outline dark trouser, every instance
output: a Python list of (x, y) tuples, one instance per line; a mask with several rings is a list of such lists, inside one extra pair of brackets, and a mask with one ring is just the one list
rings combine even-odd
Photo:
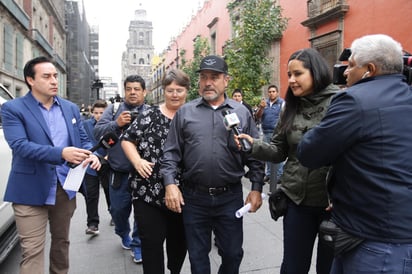
[(235, 218), (235, 211), (244, 205), (243, 201), (242, 186), (240, 183), (223, 193), (216, 195), (212, 195), (191, 189), (185, 189), (183, 193), (185, 204), (182, 210), (192, 274), (206, 274), (210, 273), (210, 265), (209, 254), (211, 250), (211, 233), (214, 232), (219, 248), (218, 252), (222, 259), (222, 263), (218, 272), (220, 274), (235, 274), (239, 273), (239, 269), (243, 254), (242, 243), (243, 245), (243, 233), (242, 218)]
[(82, 193), (85, 197), (86, 204), (87, 218), (87, 226), (89, 226), (93, 225), (97, 227), (98, 227), (99, 221), (98, 209), (99, 195), (99, 178), (96, 176), (91, 175), (86, 173), (84, 179), (85, 184), (86, 188), (86, 193)]
[[(110, 201), (111, 201), (110, 212), (115, 225), (115, 233), (122, 238), (130, 236), (130, 225), (129, 218), (132, 211), (132, 198), (129, 187), (128, 180), (129, 173), (121, 173), (117, 175), (120, 176), (120, 182), (118, 186), (109, 185)], [(132, 239), (131, 248), (140, 248), (141, 244), (139, 236), (138, 224), (134, 220), (132, 235)], [(111, 171), (111, 181), (114, 177), (114, 171)]]
[[(322, 220), (328, 217), (329, 214), (325, 211), (325, 207), (320, 207), (298, 206), (289, 200), (287, 212), (283, 219), (284, 249), (284, 253), (281, 268), (281, 274), (301, 274), (308, 273), (310, 268), (314, 243), (319, 231), (319, 226)], [(319, 241), (317, 249), (317, 255), (316, 266), (317, 274), (329, 274), (333, 258), (333, 250)]]
[(171, 274), (175, 274), (180, 273), (187, 252), (182, 215), (174, 212), (151, 205), (139, 199), (133, 199), (135, 217), (139, 225), (139, 234), (141, 242), (141, 246), (143, 263), (143, 270), (145, 274), (160, 274), (165, 273), (164, 262), (164, 249), (163, 244), (166, 239), (167, 266)]
[(98, 176), (105, 195), (105, 198), (108, 210), (110, 211), (110, 200), (109, 187), (110, 175), (110, 171), (106, 171), (108, 172), (102, 172), (98, 173)]
[(341, 274), (364, 273), (378, 273), (395, 274), (412, 273), (412, 244), (400, 244), (386, 243), (366, 240), (355, 248), (343, 254), (338, 256), (334, 259), (331, 274)]

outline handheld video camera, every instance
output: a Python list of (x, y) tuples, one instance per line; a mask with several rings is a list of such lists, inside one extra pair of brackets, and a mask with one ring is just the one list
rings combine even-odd
[(404, 62), (403, 74), (406, 76), (406, 80), (409, 85), (412, 85), (412, 56), (410, 53), (406, 52), (404, 52), (403, 60)]
[[(333, 83), (337, 85), (346, 85), (346, 78), (344, 75), (344, 71), (346, 70), (347, 66), (346, 64), (335, 64), (333, 70)], [(405, 75), (407, 83), (410, 85), (412, 84), (412, 55), (409, 53), (404, 51), (403, 62), (404, 63), (403, 74)], [(345, 48), (340, 55), (338, 60), (341, 61), (346, 61), (350, 58), (351, 52), (350, 48)]]
[(137, 110), (132, 110), (131, 112), (130, 110), (131, 120), (132, 122), (138, 117), (139, 113)]
[[(346, 77), (344, 76), (344, 72), (348, 66), (349, 65), (343, 64), (335, 64), (333, 70), (333, 83), (337, 85), (346, 85)], [(351, 54), (351, 52), (350, 48), (345, 48), (340, 55), (338, 60), (341, 61), (347, 61), (349, 58)]]

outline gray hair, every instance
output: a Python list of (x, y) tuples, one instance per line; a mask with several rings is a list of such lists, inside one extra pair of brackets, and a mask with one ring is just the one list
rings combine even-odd
[(351, 58), (354, 59), (358, 66), (362, 66), (368, 63), (373, 63), (380, 69), (382, 74), (402, 73), (403, 69), (403, 56), (402, 47), (399, 42), (396, 41), (388, 35), (380, 34), (376, 34), (372, 35), (367, 35), (353, 41), (351, 47)]

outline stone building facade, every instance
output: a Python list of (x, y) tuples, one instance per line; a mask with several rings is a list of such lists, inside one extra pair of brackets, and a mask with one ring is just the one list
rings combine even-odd
[(43, 55), (54, 60), (59, 74), (59, 92), (61, 96), (66, 97), (66, 39), (65, 16), (65, 0), (16, 0), (12, 1), (4, 0), (0, 0), (0, 82), (15, 96), (21, 96), (27, 93), (28, 88), (24, 82), (23, 69), (26, 62), (36, 56)]
[(128, 75), (136, 74), (139, 75), (145, 79), (147, 89), (150, 90), (151, 82), (151, 64), (154, 53), (154, 47), (152, 43), (152, 30), (153, 32), (152, 22), (147, 20), (147, 14), (145, 9), (141, 8), (135, 11), (135, 18), (129, 23), (129, 37), (126, 46), (126, 50), (122, 55), (122, 83)]

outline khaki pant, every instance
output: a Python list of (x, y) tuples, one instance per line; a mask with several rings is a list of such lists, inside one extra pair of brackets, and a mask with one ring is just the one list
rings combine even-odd
[(69, 265), (69, 238), (70, 222), (76, 207), (76, 199), (69, 200), (68, 196), (59, 183), (57, 185), (56, 202), (54, 206), (31, 206), (19, 204), (13, 204), (18, 234), (20, 239), (20, 243), (22, 251), (22, 260), (20, 264), (20, 274), (44, 274), (44, 254), (46, 233), (47, 221), (49, 222), (51, 238), (50, 255), (50, 261), (49, 272), (55, 274), (64, 274), (68, 273)]

